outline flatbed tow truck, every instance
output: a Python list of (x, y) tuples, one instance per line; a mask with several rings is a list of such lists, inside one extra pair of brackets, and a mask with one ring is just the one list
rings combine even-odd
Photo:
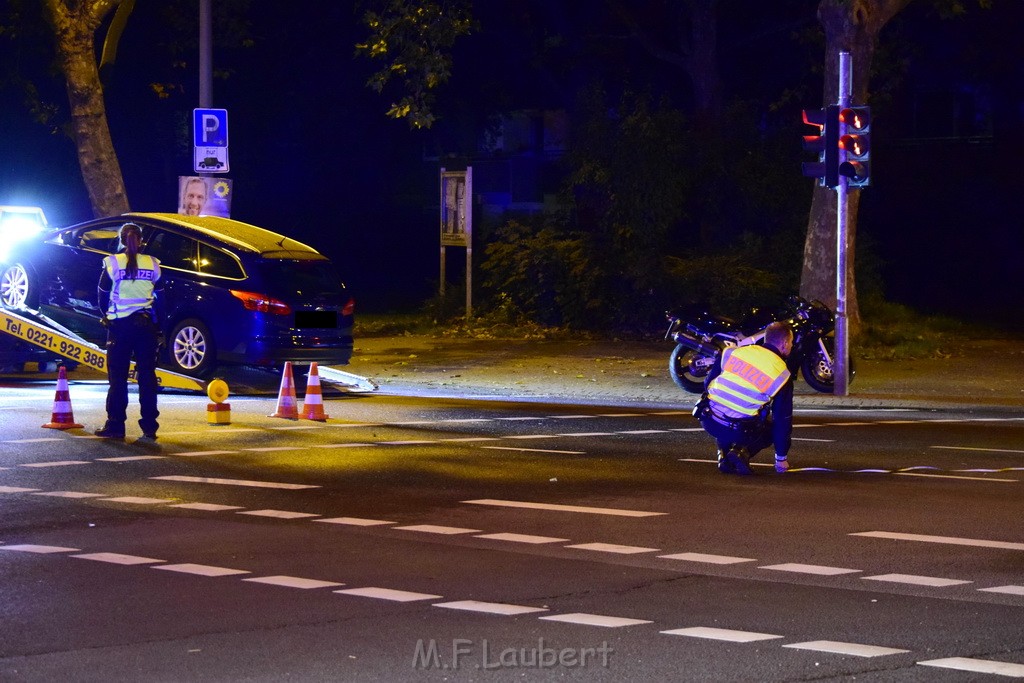
[[(65, 359), (77, 365), (82, 365), (106, 374), (106, 350), (82, 338), (75, 333), (37, 311), (26, 309), (13, 310), (0, 307), (0, 331)], [(171, 388), (202, 392), (206, 392), (206, 384), (201, 380), (181, 374), (158, 368), (157, 373), (158, 387)], [(134, 379), (134, 361), (129, 372), (130, 379)]]
[[(106, 374), (106, 350), (88, 341), (38, 311), (23, 308), (15, 310), (0, 307), (0, 332), (39, 348), (49, 355), (65, 359), (72, 364), (85, 366)], [(379, 387), (373, 380), (340, 370), (325, 367), (319, 369), (320, 379), (340, 387), (349, 392), (360, 393), (376, 391)], [(207, 385), (203, 380), (157, 367), (158, 387), (206, 393)], [(129, 374), (129, 379), (134, 380), (134, 361)]]

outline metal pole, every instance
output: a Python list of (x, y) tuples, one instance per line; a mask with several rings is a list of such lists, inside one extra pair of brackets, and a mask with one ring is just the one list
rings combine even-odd
[[(848, 221), (848, 182), (846, 176), (840, 175), (837, 190), (837, 232), (836, 283), (835, 356), (833, 360), (834, 386), (833, 394), (837, 396), (848, 396), (848, 324), (846, 308), (847, 298), (847, 275)], [(839, 52), (839, 107), (849, 107), (852, 87), (852, 60), (849, 52)], [(838, 164), (845, 162), (845, 153), (840, 146)], [(845, 132), (844, 124), (840, 121), (839, 128), (840, 139)]]
[(212, 108), (212, 23), (211, 0), (200, 0), (199, 7), (199, 60), (200, 64), (199, 85), (199, 108)]
[(472, 210), (473, 206), (472, 181), (472, 166), (467, 166), (463, 205), (465, 214), (466, 260), (466, 283), (465, 304), (466, 312), (465, 317), (468, 322), (472, 316)]

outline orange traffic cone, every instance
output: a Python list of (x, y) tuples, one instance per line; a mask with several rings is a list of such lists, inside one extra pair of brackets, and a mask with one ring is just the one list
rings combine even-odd
[(286, 362), (284, 367), (276, 410), (270, 417), (275, 417), (289, 419), (298, 420), (297, 403), (291, 362)]
[(323, 402), (317, 363), (312, 362), (301, 413), (301, 418), (316, 421), (325, 421), (329, 418), (324, 412)]
[(43, 428), (66, 429), (83, 428), (83, 424), (75, 423), (71, 404), (65, 367), (61, 365), (59, 370), (51, 422), (42, 425)]

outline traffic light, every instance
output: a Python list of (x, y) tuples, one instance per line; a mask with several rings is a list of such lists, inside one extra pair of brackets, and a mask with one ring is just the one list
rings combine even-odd
[(821, 177), (823, 186), (833, 188), (839, 184), (839, 105), (829, 105), (822, 109), (816, 110), (803, 110), (803, 123), (819, 127), (819, 134), (803, 136), (803, 150), (816, 152), (820, 155), (818, 162), (802, 162), (802, 174), (806, 177)]
[(868, 186), (870, 182), (870, 154), (871, 148), (870, 133), (871, 115), (869, 107), (849, 107), (842, 109), (839, 113), (839, 121), (844, 127), (844, 134), (840, 137), (839, 146), (845, 153), (845, 160), (839, 167), (839, 174), (848, 178), (848, 188), (858, 188)]

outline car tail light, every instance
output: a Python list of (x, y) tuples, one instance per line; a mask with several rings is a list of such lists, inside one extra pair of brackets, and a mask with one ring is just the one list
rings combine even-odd
[(350, 297), (346, 304), (345, 304), (341, 310), (341, 314), (346, 316), (354, 314), (355, 304), (354, 298)]
[(236, 290), (230, 290), (231, 294), (242, 301), (245, 308), (249, 310), (278, 315), (289, 315), (292, 311), (289, 305), (283, 302), (261, 294)]

